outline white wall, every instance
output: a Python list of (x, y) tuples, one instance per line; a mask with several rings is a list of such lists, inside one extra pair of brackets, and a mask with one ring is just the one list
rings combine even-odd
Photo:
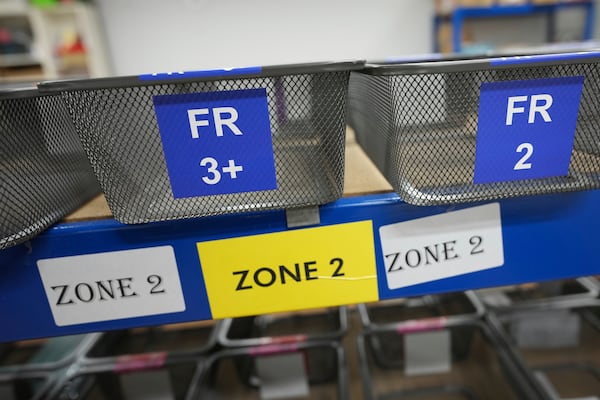
[[(432, 21), (434, 0), (158, 0), (97, 0), (105, 28), (115, 74), (120, 75), (163, 71), (188, 70), (234, 66), (262, 65), (317, 61), (355, 59), (378, 59), (401, 55), (427, 53), (432, 50)], [(546, 20), (544, 16), (531, 16), (470, 21), (469, 28), (478, 42), (494, 44), (498, 48), (531, 44), (544, 44), (545, 38)], [(558, 17), (557, 39), (567, 41), (578, 40), (582, 30), (583, 14), (580, 9), (561, 11)], [(600, 39), (600, 26), (595, 26), (596, 38)], [(596, 13), (600, 18), (600, 6), (596, 6)]]
[(358, 59), (375, 59), (389, 56), (431, 52), (433, 0), (172, 0), (98, 0), (98, 5), (105, 23), (106, 33), (116, 75), (163, 71), (188, 70), (231, 66), (262, 65), (331, 60)]

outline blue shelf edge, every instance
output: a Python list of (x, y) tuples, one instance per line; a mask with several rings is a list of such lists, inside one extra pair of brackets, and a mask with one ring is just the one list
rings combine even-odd
[[(6, 321), (0, 331), (0, 341), (7, 341), (191, 321), (212, 319), (210, 308), (197, 249), (198, 242), (288, 231), (284, 210), (260, 213), (233, 215), (135, 225), (126, 225), (110, 220), (57, 224), (29, 242), (0, 252), (0, 320)], [(361, 221), (372, 221), (379, 300), (394, 298), (593, 275), (600, 274), (600, 262), (597, 257), (597, 239), (595, 234), (600, 231), (600, 191), (580, 192), (500, 200), (504, 266), (392, 290), (387, 287), (379, 230), (383, 226), (472, 207), (482, 204), (420, 207), (406, 204), (394, 193), (345, 198), (320, 207), (321, 227)], [(183, 293), (187, 307), (181, 312), (63, 326), (58, 326), (54, 321), (37, 266), (39, 260), (51, 258), (154, 247), (171, 246), (174, 251)]]

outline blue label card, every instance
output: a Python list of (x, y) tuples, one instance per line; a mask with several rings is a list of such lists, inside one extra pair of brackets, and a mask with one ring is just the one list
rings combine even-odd
[(576, 126), (580, 100), (584, 80), (583, 76), (516, 81), (487, 82), (481, 84), (476, 149), (474, 180), (475, 184), (564, 176), (568, 173)]
[(208, 70), (186, 71), (165, 72), (139, 75), (140, 81), (157, 80), (167, 80), (207, 78), (222, 77), (240, 75), (259, 74), (263, 69), (257, 65), (252, 67), (232, 68)]
[(270, 190), (277, 189), (276, 175), (266, 89), (249, 89), (243, 90), (154, 96), (153, 100), (174, 198), (180, 198)]

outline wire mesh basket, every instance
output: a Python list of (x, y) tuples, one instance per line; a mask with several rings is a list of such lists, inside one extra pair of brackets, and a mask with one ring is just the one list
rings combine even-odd
[(33, 237), (101, 191), (93, 173), (63, 102), (58, 95), (42, 95), (35, 89), (26, 88), (0, 92), (0, 185), (2, 193), (0, 197), (0, 250), (23, 242)]
[(592, 189), (600, 187), (600, 134), (598, 128), (600, 105), (597, 100), (600, 89), (598, 77), (600, 52), (473, 59), (455, 59), (386, 64), (382, 63), (367, 64), (365, 70), (351, 73), (349, 94), (349, 119), (359, 142), (399, 195), (407, 202), (417, 205), (447, 204)]
[(126, 223), (134, 223), (325, 204), (340, 197), (343, 189), (344, 146), (347, 85), (350, 71), (364, 65), (358, 62), (328, 63), (149, 75), (142, 76), (42, 83), (39, 88), (56, 93), (61, 92), (115, 218)]

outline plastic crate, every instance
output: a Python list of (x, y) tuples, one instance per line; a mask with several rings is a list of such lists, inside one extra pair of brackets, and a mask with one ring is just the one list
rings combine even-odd
[(447, 204), (593, 189), (600, 187), (600, 134), (598, 129), (600, 114), (598, 70), (600, 53), (596, 52), (493, 58), (449, 59), (426, 61), (367, 64), (363, 71), (353, 72), (350, 79), (349, 100), (350, 123), (356, 132), (357, 139), (399, 195), (407, 202), (417, 205)]
[(289, 355), (300, 355), (303, 360), (305, 375), (308, 387), (308, 394), (300, 398), (315, 399), (349, 399), (348, 376), (344, 350), (338, 342), (309, 342), (270, 345), (223, 350), (212, 355), (207, 362), (203, 371), (196, 382), (196, 385), (191, 392), (190, 399), (227, 399), (231, 398), (242, 399), (261, 399), (261, 388), (265, 383), (257, 376), (255, 381), (250, 385), (239, 378), (235, 367), (241, 364), (256, 369), (257, 359)]
[(317, 205), (335, 200), (343, 194), (345, 118), (347, 87), (350, 70), (361, 68), (363, 62), (341, 62), (158, 74), (128, 77), (41, 83), (41, 90), (62, 94), (115, 218), (126, 223), (134, 223)]
[(541, 389), (545, 399), (566, 398), (593, 398), (600, 393), (600, 319), (600, 304), (597, 300), (594, 306), (570, 308), (567, 303), (535, 308), (525, 311), (520, 310), (514, 313), (492, 314), (491, 320), (503, 341), (507, 343), (510, 351), (526, 373)]
[(42, 95), (35, 89), (27, 88), (0, 92), (0, 184), (2, 191), (0, 198), (0, 249), (10, 247), (30, 239), (73, 210), (100, 191), (99, 187), (62, 100), (58, 95)]
[[(458, 324), (449, 324), (441, 327), (400, 324), (394, 329), (386, 329), (360, 334), (357, 339), (358, 354), (365, 399), (462, 399), (466, 400), (483, 399), (534, 399), (538, 398), (527, 380), (521, 377), (520, 372), (496, 340), (487, 326), (481, 321), (471, 321)], [(375, 337), (380, 341), (391, 341), (402, 342), (405, 335), (420, 335), (437, 331), (441, 329), (447, 330), (452, 338), (450, 349), (450, 362), (447, 369), (433, 372), (413, 373), (407, 369), (406, 349), (387, 355), (396, 359), (388, 366), (381, 366), (374, 357), (373, 350), (365, 344)], [(471, 334), (465, 335), (465, 330), (469, 330)]]
[(340, 339), (346, 334), (348, 327), (347, 307), (340, 307), (320, 310), (311, 310), (299, 312), (289, 312), (246, 317), (223, 320), (221, 329), (218, 335), (218, 340), (220, 344), (226, 347), (256, 346), (274, 343), (282, 343), (301, 342), (311, 340), (335, 340)]

